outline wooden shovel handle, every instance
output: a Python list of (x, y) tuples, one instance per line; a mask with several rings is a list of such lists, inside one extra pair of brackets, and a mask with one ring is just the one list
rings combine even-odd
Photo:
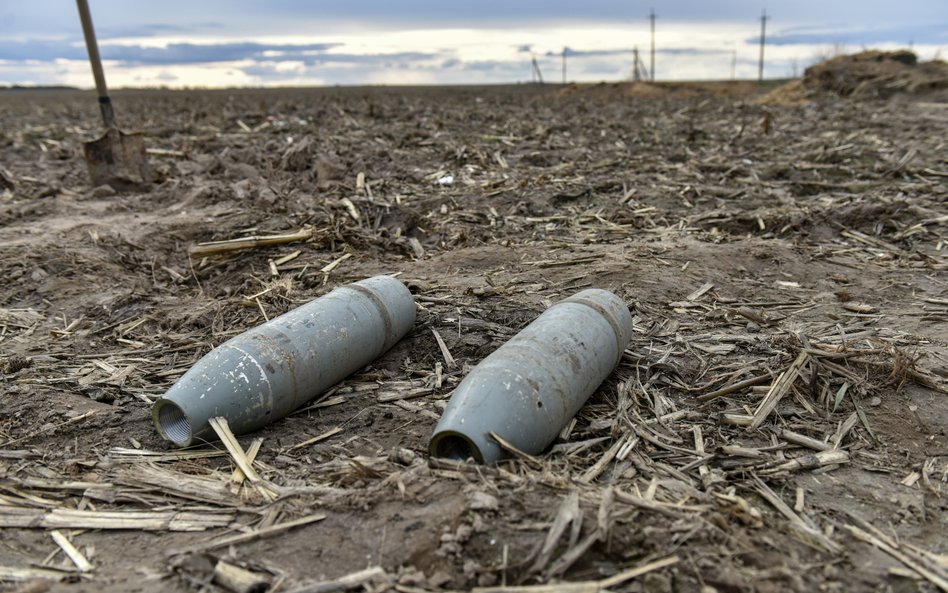
[(116, 127), (115, 118), (105, 79), (95, 35), (92, 19), (87, 0), (76, 0), (90, 62), (95, 82), (100, 108), (105, 126), (112, 129)]

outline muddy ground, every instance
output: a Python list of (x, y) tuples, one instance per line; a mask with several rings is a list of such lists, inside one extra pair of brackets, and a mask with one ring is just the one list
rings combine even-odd
[[(151, 154), (153, 188), (135, 194), (90, 187), (80, 144), (99, 133), (94, 95), (67, 91), (0, 93), (0, 278), (0, 523), (1, 589), (27, 591), (222, 591), (221, 561), (250, 570), (264, 590), (288, 591), (376, 566), (353, 590), (414, 592), (580, 581), (615, 591), (931, 591), (946, 587), (948, 472), (947, 103), (897, 96), (885, 101), (822, 100), (794, 106), (760, 106), (753, 85), (357, 89), (123, 92), (114, 99), (122, 126), (143, 132)], [(417, 327), (388, 353), (307, 408), (239, 440), (244, 449), (263, 438), (254, 466), (277, 496), (231, 480), (234, 463), (218, 443), (200, 449), (213, 455), (179, 455), (151, 426), (150, 405), (197, 359), (228, 338), (339, 285), (376, 274), (398, 274), (417, 297)], [(585, 287), (608, 288), (626, 300), (634, 315), (635, 335), (620, 365), (550, 449), (488, 467), (427, 459), (427, 442), (454, 386), (472, 367), (553, 303)], [(305, 230), (308, 240), (203, 257), (188, 256), (196, 243)], [(88, 525), (105, 511), (154, 513), (159, 523), (115, 530), (118, 514)], [(310, 523), (228, 545), (219, 539), (309, 517)], [(53, 538), (53, 528), (92, 564), (82, 573)], [(438, 348), (436, 330), (456, 364)]]

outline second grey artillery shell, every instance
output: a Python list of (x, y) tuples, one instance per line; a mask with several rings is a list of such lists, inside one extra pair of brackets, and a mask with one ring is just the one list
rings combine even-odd
[(602, 289), (587, 289), (552, 306), (528, 326), (477, 365), (456, 388), (430, 442), (429, 453), (434, 457), (464, 459), (471, 457), (481, 463), (494, 463), (505, 453), (489, 433), (495, 433), (521, 451), (535, 455), (548, 446), (589, 397), (617, 366), (632, 336), (632, 317), (625, 303), (615, 295)]
[(235, 435), (250, 432), (284, 416), (372, 361), (392, 346), (412, 328), (415, 318), (415, 305), (409, 290), (397, 279), (387, 276), (377, 276), (342, 287), (231, 339), (211, 351), (186, 372), (153, 407), (153, 419), (160, 434), (177, 445), (187, 446), (197, 441), (215, 438), (208, 419), (219, 416), (226, 418)]

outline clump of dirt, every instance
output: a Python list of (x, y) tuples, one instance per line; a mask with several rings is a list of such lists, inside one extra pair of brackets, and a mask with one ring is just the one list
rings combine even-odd
[(886, 52), (873, 50), (851, 55), (838, 56), (807, 68), (802, 79), (791, 81), (760, 98), (759, 102), (766, 104), (801, 104), (824, 96), (837, 96), (864, 99), (887, 98), (897, 94), (922, 95), (948, 88), (948, 63), (937, 60), (919, 63), (915, 53), (905, 50)]

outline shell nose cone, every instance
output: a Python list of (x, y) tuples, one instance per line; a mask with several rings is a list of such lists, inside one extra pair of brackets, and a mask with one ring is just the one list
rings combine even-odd
[(410, 291), (397, 278), (379, 276), (344, 286), (231, 338), (201, 358), (154, 404), (153, 420), (159, 434), (179, 447), (214, 439), (217, 435), (208, 422), (212, 417), (224, 417), (235, 435), (252, 432), (284, 416), (372, 361), (409, 332), (415, 319), (415, 303)]
[(600, 289), (590, 289), (576, 294), (550, 307), (528, 326), (479, 363), (456, 387), (428, 445), (431, 456), (460, 460), (473, 458), (480, 463), (492, 464), (506, 455), (494, 433), (526, 454), (537, 454), (549, 445), (590, 396), (620, 363), (633, 333), (632, 315), (623, 300), (613, 293)]

